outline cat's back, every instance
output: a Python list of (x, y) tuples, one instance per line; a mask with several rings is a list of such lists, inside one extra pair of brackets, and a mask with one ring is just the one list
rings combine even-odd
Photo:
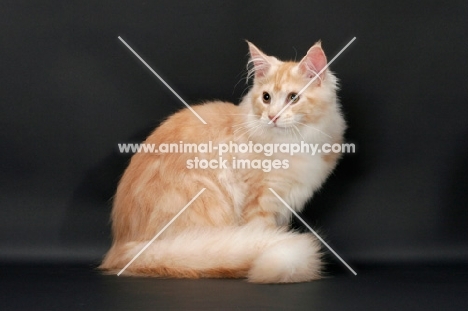
[[(240, 123), (245, 115), (241, 107), (228, 102), (216, 101), (191, 106), (192, 110), (186, 108), (179, 111), (172, 115), (157, 128), (147, 139), (147, 143), (168, 143), (172, 142), (177, 143), (181, 142), (200, 143), (206, 143), (209, 141), (216, 141), (228, 136), (232, 135), (233, 126)], [(206, 123), (205, 125), (202, 120)]]

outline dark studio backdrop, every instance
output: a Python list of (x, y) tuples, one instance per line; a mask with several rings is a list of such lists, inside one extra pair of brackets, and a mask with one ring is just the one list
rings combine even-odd
[(247, 38), (268, 54), (284, 59), (300, 59), (314, 42), (321, 40), (329, 60), (356, 35), (356, 41), (330, 66), (341, 81), (340, 97), (349, 128), (345, 138), (357, 146), (357, 153), (345, 156), (331, 177), (302, 214), (351, 265), (367, 263), (461, 263), (468, 259), (468, 185), (467, 181), (468, 89), (467, 84), (468, 56), (468, 3), (461, 1), (264, 1), (127, 1), (76, 2), (72, 1), (10, 1), (1, 5), (0, 94), (0, 262), (98, 262), (110, 245), (109, 215), (112, 195), (130, 157), (118, 153), (117, 143), (142, 141), (162, 120), (184, 106), (117, 38), (123, 38), (190, 103), (213, 99), (238, 102), (246, 86), (243, 77), (247, 60)]

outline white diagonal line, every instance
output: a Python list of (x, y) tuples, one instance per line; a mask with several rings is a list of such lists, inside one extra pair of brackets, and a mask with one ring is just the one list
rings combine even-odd
[(306, 226), (323, 244), (341, 261), (356, 277), (357, 273), (337, 254), (314, 230), (293, 210), (272, 188), (269, 188), (269, 189), (288, 209)]
[(184, 100), (181, 96), (179, 96), (177, 92), (158, 74), (134, 51), (125, 41), (124, 39), (123, 39), (119, 36), (120, 41), (141, 61), (164, 85), (185, 105), (203, 124), (207, 124), (202, 117), (195, 112)]
[(178, 214), (176, 214), (170, 222), (166, 224), (166, 226), (149, 241), (133, 258), (116, 276), (120, 276), (137, 258), (155, 241), (172, 223), (190, 206), (206, 189), (207, 188), (202, 188), (198, 194), (189, 202), (182, 209)]
[[(322, 73), (347, 49), (354, 41), (357, 37), (354, 37), (343, 48), (328, 62), (324, 68), (317, 73), (316, 73), (315, 77), (310, 80), (297, 94), (296, 97), (301, 95), (320, 75)], [(276, 114), (274, 118), (273, 118), (267, 123), (270, 124), (275, 120), (291, 105), (294, 100), (295, 99), (292, 99)]]

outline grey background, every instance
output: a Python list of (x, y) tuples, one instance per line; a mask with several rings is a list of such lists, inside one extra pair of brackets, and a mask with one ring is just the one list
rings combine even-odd
[(117, 143), (141, 141), (163, 118), (184, 107), (116, 37), (121, 36), (190, 103), (213, 99), (238, 102), (246, 86), (242, 79), (247, 59), (247, 38), (268, 54), (284, 59), (301, 58), (315, 41), (321, 40), (330, 59), (353, 37), (358, 38), (331, 67), (341, 81), (340, 95), (348, 124), (347, 141), (357, 144), (357, 154), (345, 156), (333, 175), (310, 203), (303, 216), (350, 264), (369, 263), (461, 263), (468, 259), (467, 160), (468, 109), (467, 68), (468, 4), (464, 1), (403, 1), (381, 2), (309, 1), (229, 2), (207, 1), (127, 1), (73, 2), (47, 1), (40, 4), (26, 1), (2, 3), (0, 13), (0, 86), (0, 262), (98, 262), (110, 244), (109, 216), (112, 196), (130, 157), (118, 154)]

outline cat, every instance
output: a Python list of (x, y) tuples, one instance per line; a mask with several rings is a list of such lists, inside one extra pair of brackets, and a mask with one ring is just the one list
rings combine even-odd
[[(272, 192), (270, 187), (296, 211), (300, 211), (333, 170), (341, 156), (339, 152), (310, 154), (305, 152), (293, 154), (279, 152), (269, 155), (232, 149), (220, 157), (218, 152), (142, 152), (134, 154), (119, 184), (113, 201), (112, 218), (113, 243), (99, 268), (109, 273), (118, 273), (148, 244), (201, 189), (207, 188), (186, 210), (123, 271), (123, 275), (186, 278), (244, 278), (253, 283), (284, 283), (305, 282), (321, 278), (323, 265), (321, 247), (316, 237), (309, 233), (298, 233), (288, 229), (292, 214)], [(250, 89), (238, 105), (217, 101), (194, 105), (193, 110), (208, 123), (204, 124), (188, 109), (184, 109), (169, 117), (146, 139), (145, 144), (161, 145), (170, 143), (211, 144), (288, 144), (301, 141), (319, 145), (341, 143), (346, 128), (337, 96), (338, 82), (333, 73), (327, 68), (327, 59), (319, 41), (313, 45), (302, 60), (284, 62), (263, 52), (248, 41), (249, 49), (248, 76), (254, 80)], [(234, 161), (240, 160), (261, 163), (278, 160), (271, 170), (248, 167), (234, 167)], [(193, 167), (195, 157), (201, 160), (225, 160), (224, 167), (201, 168)], [(312, 79), (316, 80), (301, 94), (297, 94)]]

